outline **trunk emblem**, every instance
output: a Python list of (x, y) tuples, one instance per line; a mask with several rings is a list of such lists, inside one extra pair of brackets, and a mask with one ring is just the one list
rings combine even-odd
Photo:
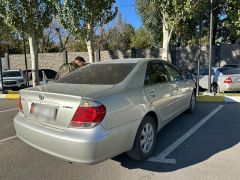
[(44, 100), (44, 96), (41, 94), (40, 93), (39, 98), (40, 100)]

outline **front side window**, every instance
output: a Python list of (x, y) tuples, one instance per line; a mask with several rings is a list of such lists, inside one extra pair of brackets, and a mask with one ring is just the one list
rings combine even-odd
[(164, 65), (170, 77), (170, 80), (173, 82), (178, 81), (182, 81), (183, 79), (183, 75), (173, 66), (169, 64), (166, 64)]
[(80, 84), (101, 85), (112, 85), (117, 84), (123, 81), (129, 74), (134, 68), (136, 65), (136, 63), (111, 63), (107, 64), (91, 64), (83, 67), (78, 70), (76, 70), (65, 77), (54, 82), (59, 83)]
[(145, 85), (152, 85), (156, 84), (169, 82), (168, 81), (168, 76), (166, 71), (162, 63), (158, 62), (156, 62), (152, 61), (148, 63), (145, 77)]

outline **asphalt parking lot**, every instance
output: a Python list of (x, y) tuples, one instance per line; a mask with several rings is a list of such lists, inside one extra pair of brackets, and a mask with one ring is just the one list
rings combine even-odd
[(0, 180), (9, 180), (14, 179), (18, 180), (39, 179), (62, 179), (99, 180), (126, 179), (149, 180), (153, 179), (194, 180), (202, 179), (207, 180), (224, 180), (228, 179), (235, 180), (240, 180), (240, 108), (240, 104), (236, 103), (221, 104), (219, 103), (198, 103), (195, 113), (191, 114), (184, 113), (162, 129), (158, 136), (158, 142), (156, 152), (154, 157), (145, 162), (138, 162), (131, 160), (124, 154), (118, 156), (114, 158), (95, 165), (90, 165), (72, 164), (48, 155), (33, 148), (24, 143), (16, 137), (13, 124), (13, 118), (17, 112), (17, 101), (4, 100), (0, 100)]

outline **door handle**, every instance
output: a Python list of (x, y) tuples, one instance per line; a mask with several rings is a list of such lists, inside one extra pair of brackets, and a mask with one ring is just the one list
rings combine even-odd
[(154, 97), (158, 94), (154, 91), (150, 91), (149, 94), (149, 96)]
[(155, 97), (156, 95), (156, 93), (152, 92), (148, 94), (150, 95), (148, 96)]

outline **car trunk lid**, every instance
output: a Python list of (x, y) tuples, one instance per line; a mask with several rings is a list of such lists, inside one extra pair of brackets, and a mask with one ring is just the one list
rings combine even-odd
[[(24, 90), (21, 91), (21, 100), (24, 113), (26, 117), (30, 121), (54, 128), (63, 129), (68, 128), (73, 116), (80, 104), (84, 96), (85, 97), (90, 98), (92, 94), (111, 88), (111, 86), (107, 86), (95, 87), (87, 85), (77, 85), (59, 84), (53, 83), (55, 84), (45, 86), (40, 86)], [(55, 89), (53, 86), (55, 85)]]

